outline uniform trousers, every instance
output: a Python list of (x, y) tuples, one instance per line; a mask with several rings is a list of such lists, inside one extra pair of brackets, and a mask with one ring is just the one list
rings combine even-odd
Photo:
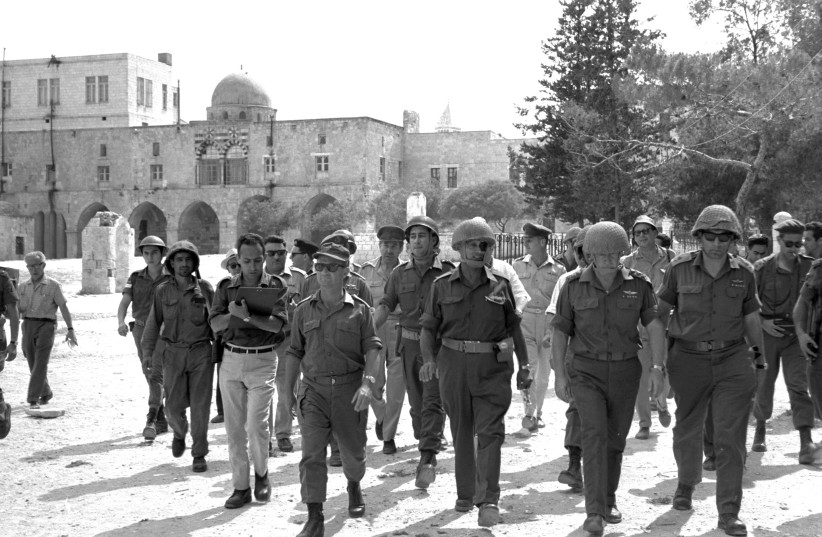
[(422, 382), (419, 377), (419, 372), (423, 362), (419, 341), (403, 338), (401, 350), (403, 360), (404, 376), (415, 438), (419, 440), (419, 451), (438, 451), (442, 434), (444, 429), (445, 416), (440, 391), (440, 386), (436, 378), (426, 382)]
[(597, 514), (603, 516), (607, 514), (610, 506), (616, 505), (615, 495), (621, 476), (621, 466), (627, 435), (630, 430), (642, 366), (636, 357), (620, 361), (601, 361), (575, 355), (568, 370), (571, 387), (581, 422), (583, 469), (586, 511), (588, 515)]
[(551, 368), (550, 360), (551, 354), (551, 348), (542, 346), (542, 341), (546, 333), (550, 329), (548, 317), (544, 314), (544, 308), (537, 311), (532, 308), (526, 308), (522, 316), (521, 327), (527, 349), (533, 382), (528, 391), (528, 396), (524, 403), (525, 416), (538, 417), (542, 416), (542, 409), (545, 397), (549, 387)]
[(498, 504), (500, 495), (501, 448), (505, 435), (504, 417), (511, 404), (512, 394), (511, 382), (513, 369), (510, 363), (497, 361), (496, 355), (491, 353), (475, 354), (463, 353), (443, 346), (438, 353), (438, 366), (439, 382), (445, 408), (449, 418), (455, 454), (455, 474), (458, 499), (472, 500), (475, 505), (486, 503)]
[[(149, 389), (148, 406), (153, 409), (158, 409), (162, 404), (162, 379), (152, 378), (151, 372), (143, 372)], [(144, 330), (144, 324), (135, 322), (132, 329), (132, 335), (137, 349), (138, 357), (142, 366), (142, 362), (143, 354), (141, 342)]]
[(757, 420), (769, 420), (772, 416), (774, 390), (781, 363), (783, 367), (783, 376), (788, 392), (792, 414), (792, 421), (795, 429), (802, 427), (814, 427), (814, 408), (808, 389), (807, 361), (799, 345), (797, 337), (793, 335), (777, 338), (763, 331), (764, 356), (767, 364), (766, 370), (757, 375), (758, 385), (754, 405), (754, 415)]
[(815, 408), (815, 415), (822, 416), (822, 356), (808, 363), (807, 372), (810, 385), (810, 391), (813, 395), (813, 400)]
[(31, 375), (28, 387), (27, 402), (36, 404), (41, 397), (49, 400), (53, 397), (53, 393), (48, 382), (48, 366), (54, 342), (56, 321), (24, 320), (22, 324), (22, 349), (27, 361)]
[[(192, 443), (191, 450), (192, 457), (204, 457), (208, 452), (208, 443), (207, 436), (213, 384), (214, 365), (212, 361), (212, 350), (210, 341), (204, 341), (188, 347), (177, 346), (168, 342), (162, 354), (162, 365), (163, 385), (166, 397), (165, 407), (167, 421), (173, 432), (175, 438), (184, 439), (189, 427), (186, 417), (186, 408), (190, 406)], [(155, 353), (153, 369), (158, 366), (158, 353)]]
[(224, 353), (219, 382), (221, 387), (226, 431), (233, 486), (237, 490), (249, 489), (249, 453), (253, 462), (255, 473), (260, 476), (266, 476), (268, 469), (269, 445), (270, 435), (269, 422), (270, 408), (274, 393), (278, 357), (275, 351), (256, 354), (239, 354), (226, 349)]
[[(293, 417), (290, 411), (294, 405), (296, 391), (299, 381), (299, 374), (293, 386), (285, 386), (288, 376), (286, 370), (289, 365), (290, 360), (281, 360), (277, 363), (276, 372), (276, 406), (273, 413), (269, 418), (269, 423), (272, 427), (274, 435), (277, 439), (290, 438), (293, 427)], [(284, 356), (290, 344), (289, 338), (287, 338), (277, 346), (276, 352), (278, 356)]]
[(366, 430), (368, 411), (355, 412), (352, 400), (362, 383), (361, 372), (333, 382), (331, 377), (310, 378), (304, 375), (297, 394), (298, 412), (301, 416), (302, 456), (299, 465), (301, 488), (301, 498), (304, 503), (322, 503), (326, 502), (327, 478), (326, 448), (334, 434), (339, 444), (343, 472), (348, 481), (360, 482), (366, 472)]
[(753, 363), (746, 347), (742, 344), (711, 352), (700, 352), (688, 350), (675, 343), (669, 352), (668, 367), (671, 385), (675, 391), (676, 413), (676, 424), (673, 429), (673, 449), (678, 468), (678, 481), (684, 485), (695, 486), (702, 481), (702, 455), (703, 429), (709, 404), (713, 415), (713, 442), (716, 465), (716, 501), (719, 514), (738, 514), (742, 497), (742, 481), (746, 450), (747, 424), (756, 383)]
[[(638, 394), (636, 401), (636, 411), (639, 417), (639, 423), (640, 427), (646, 427), (650, 428), (652, 423), (651, 418), (650, 399), (649, 394), (651, 369), (653, 365), (653, 356), (650, 347), (650, 339), (646, 327), (640, 325), (639, 329), (642, 347), (637, 352), (642, 368), (642, 375), (640, 379)], [(668, 392), (669, 384), (667, 376), (665, 376), (663, 389), (661, 395), (655, 399), (658, 411), (667, 411), (667, 401), (666, 397)]]
[(396, 348), (398, 333), (396, 320), (389, 319), (376, 333), (383, 343), (383, 348), (380, 352), (381, 364), (376, 381), (375, 391), (371, 406), (374, 412), (376, 420), (382, 423), (384, 441), (393, 440), (397, 430), (405, 397), (406, 390), (403, 363), (402, 357), (396, 354)]
[[(578, 410), (571, 390), (569, 403), (565, 413), (566, 417), (566, 424), (564, 446), (567, 450), (572, 447), (582, 449), (582, 440), (581, 423)], [(570, 361), (574, 355), (569, 349), (566, 355), (565, 364), (567, 372), (570, 367)]]

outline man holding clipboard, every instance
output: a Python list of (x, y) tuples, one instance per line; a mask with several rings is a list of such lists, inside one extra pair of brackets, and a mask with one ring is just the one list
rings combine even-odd
[(254, 464), (255, 478), (254, 495), (258, 501), (268, 501), (270, 497), (270, 483), (268, 477), (269, 431), (269, 412), (275, 388), (275, 375), (278, 357), (275, 348), (283, 339), (283, 328), (287, 322), (285, 298), (286, 282), (278, 276), (263, 271), (264, 249), (263, 239), (258, 235), (250, 233), (239, 238), (236, 245), (242, 273), (219, 282), (209, 320), (214, 333), (222, 333), (224, 351), (221, 366), (220, 380), (234, 492), (224, 505), (228, 509), (239, 508), (251, 501), (248, 452)]

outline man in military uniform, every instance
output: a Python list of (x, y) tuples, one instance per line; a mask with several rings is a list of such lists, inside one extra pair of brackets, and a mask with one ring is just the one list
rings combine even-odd
[(563, 244), (564, 250), (560, 253), (554, 256), (554, 260), (560, 264), (569, 272), (576, 268), (576, 262), (574, 256), (574, 246), (577, 236), (581, 230), (581, 228), (574, 226), (567, 230), (564, 235)]
[[(0, 373), (5, 367), (5, 362), (15, 360), (17, 353), (17, 343), (19, 332), (19, 321), (18, 304), (19, 298), (14, 283), (6, 269), (0, 269), (0, 313), (10, 322), (10, 338), (4, 351), (0, 353)], [(5, 438), (9, 433), (11, 426), (11, 405), (5, 402), (2, 389), (0, 387), (0, 439)], [(0, 330), (3, 330), (1, 325)]]
[(747, 241), (746, 258), (752, 265), (766, 256), (768, 251), (769, 241), (768, 237), (764, 235), (759, 234), (750, 236)]
[(808, 392), (807, 364), (794, 329), (793, 310), (801, 288), (813, 262), (812, 258), (799, 253), (803, 243), (804, 224), (794, 219), (787, 219), (774, 226), (780, 247), (779, 252), (759, 260), (754, 266), (758, 293), (762, 306), (760, 315), (763, 334), (764, 353), (767, 369), (758, 376), (758, 384), (754, 405), (754, 415), (757, 420), (752, 450), (756, 452), (767, 451), (766, 438), (766, 421), (772, 417), (774, 389), (781, 362), (785, 384), (788, 390), (793, 424), (800, 434), (800, 449), (798, 459), (800, 464), (813, 464), (813, 454), (815, 447), (812, 441), (811, 430), (814, 424), (813, 403)]
[[(507, 280), (491, 272), (485, 265), (491, 258), (495, 243), (494, 233), (485, 221), (477, 218), (462, 222), (454, 229), (452, 247), (460, 253), (461, 262), (457, 269), (436, 279), (431, 287), (420, 323), (422, 327), (420, 345), (424, 363), (419, 372), (422, 382), (439, 382), (444, 405), (450, 421), (455, 453), (455, 475), (457, 487), (456, 511), (467, 512), (475, 505), (479, 506), (478, 525), (485, 527), (495, 526), (500, 520), (499, 512), (501, 449), (505, 434), (504, 418), (512, 400), (511, 379), (514, 371), (513, 353), (515, 349), (519, 365), (517, 388), (523, 390), (530, 386), (528, 353), (522, 334), (511, 287)], [(441, 336), (441, 346), (436, 342)]]
[(524, 394), (524, 416), (522, 420), (522, 429), (514, 435), (526, 437), (537, 431), (540, 426), (545, 426), (541, 419), (543, 403), (549, 386), (551, 366), (550, 361), (550, 348), (542, 345), (549, 329), (549, 320), (545, 313), (559, 277), (566, 272), (565, 268), (548, 255), (547, 242), (553, 231), (538, 224), (526, 223), (523, 227), (527, 255), (514, 260), (513, 267), (530, 298), (522, 311), (521, 329), (525, 340), (532, 369), (533, 386)]
[[(559, 295), (556, 314), (552, 321), (555, 331), (552, 343), (553, 362), (556, 368), (556, 393), (559, 398), (568, 403), (572, 392), (581, 419), (585, 490), (586, 518), (583, 529), (594, 535), (602, 535), (604, 523), (619, 523), (623, 519), (617, 507), (615, 495), (620, 480), (622, 457), (631, 423), (643, 365), (638, 358), (640, 323), (647, 328), (652, 351), (664, 347), (664, 326), (657, 316), (657, 304), (652, 285), (643, 273), (622, 267), (619, 256), (631, 249), (625, 229), (613, 222), (599, 222), (587, 230), (583, 249), (592, 256), (592, 266), (569, 276)], [(664, 353), (653, 353), (652, 388), (655, 396), (661, 392), (663, 383)], [(573, 357), (566, 368), (565, 360), (569, 337)]]
[[(186, 407), (191, 408), (192, 466), (193, 472), (205, 472), (207, 468), (205, 456), (208, 452), (207, 436), (213, 383), (212, 342), (213, 336), (208, 321), (208, 312), (215, 296), (211, 283), (199, 278), (199, 255), (196, 247), (190, 241), (178, 241), (171, 246), (165, 261), (165, 268), (174, 277), (156, 287), (142, 340), (143, 357), (153, 357), (152, 371), (162, 370), (163, 385), (166, 396), (166, 417), (174, 435), (172, 442), (172, 453), (177, 459), (184, 454), (186, 447), (185, 439), (189, 425), (186, 419)], [(154, 353), (159, 338), (166, 344), (162, 354)]]
[[(147, 236), (138, 244), (141, 255), (146, 263), (146, 267), (131, 274), (124, 287), (117, 314), (118, 320), (118, 333), (124, 337), (131, 331), (143, 372), (149, 388), (148, 405), (148, 412), (143, 432), (144, 439), (151, 441), (159, 434), (167, 432), (168, 428), (163, 405), (162, 378), (151, 373), (152, 356), (143, 357), (141, 342), (146, 322), (152, 304), (154, 289), (172, 277), (163, 270), (162, 260), (168, 249), (162, 239), (156, 236)], [(126, 325), (126, 315), (131, 304), (133, 322)]]
[[(396, 354), (397, 340), (397, 330), (400, 310), (399, 306), (389, 313), (387, 320), (378, 330), (377, 334), (383, 343), (383, 348), (380, 353), (381, 361), (372, 406), (376, 418), (375, 428), (378, 439), (383, 442), (383, 454), (396, 454), (395, 437), (405, 396), (405, 385), (402, 359)], [(360, 271), (368, 285), (375, 303), (379, 304), (384, 294), (384, 290), (392, 271), (399, 263), (399, 256), (402, 251), (404, 239), (404, 229), (397, 226), (389, 225), (380, 228), (376, 233), (379, 243), (380, 257), (363, 264)]]
[(808, 256), (818, 260), (822, 255), (822, 222), (810, 222), (805, 225), (805, 229), (803, 233), (804, 253)]
[(294, 239), (294, 243), (290, 255), (292, 262), (292, 267), (295, 267), (303, 271), (307, 275), (313, 273), (313, 254), (316, 253), (319, 247), (312, 242), (301, 238)]
[(676, 424), (673, 430), (673, 449), (678, 468), (678, 484), (673, 501), (673, 509), (691, 510), (693, 489), (702, 479), (702, 434), (708, 406), (712, 409), (717, 478), (716, 500), (719, 517), (718, 527), (730, 535), (747, 535), (746, 525), (739, 519), (742, 495), (742, 480), (746, 449), (747, 422), (756, 385), (756, 379), (749, 349), (753, 346), (756, 365), (764, 368), (764, 359), (759, 353), (762, 337), (755, 277), (752, 266), (745, 260), (729, 254), (730, 244), (741, 236), (741, 226), (732, 210), (722, 205), (711, 205), (701, 212), (692, 230), (700, 245), (700, 250), (679, 255), (671, 263), (658, 294), (661, 308), (675, 307), (669, 326), (670, 345), (667, 366), (676, 401)]
[(327, 477), (326, 448), (333, 434), (339, 443), (344, 476), (348, 479), (349, 517), (361, 517), (366, 510), (359, 482), (365, 474), (367, 413), (379, 367), (379, 351), (382, 345), (376, 334), (370, 307), (362, 300), (346, 292), (344, 284), (349, 272), (350, 253), (346, 247), (327, 243), (314, 255), (319, 291), (303, 300), (296, 308), (292, 321), (290, 345), (286, 355), (289, 361), (287, 385), (291, 385), (300, 369), (303, 377), (297, 396), (303, 442), (300, 466), (301, 498), (308, 505), (309, 517), (298, 537), (322, 537), (324, 529), (323, 503), (326, 499)]
[[(661, 287), (664, 274), (675, 255), (672, 251), (656, 245), (657, 227), (653, 220), (648, 215), (640, 215), (630, 229), (638, 248), (620, 261), (625, 268), (636, 270), (646, 275), (651, 281), (656, 291)], [(640, 326), (639, 331), (642, 345), (637, 354), (643, 367), (636, 404), (636, 412), (639, 416), (639, 430), (635, 436), (636, 439), (646, 440), (650, 438), (651, 412), (649, 393), (649, 384), (653, 358), (650, 353), (649, 335), (645, 326)], [(672, 415), (668, 412), (666, 395), (669, 387), (666, 383), (660, 396), (654, 399), (658, 413), (658, 418), (661, 425), (666, 428), (670, 426)], [(656, 352), (667, 352), (664, 347), (655, 349)]]
[(400, 353), (402, 357), (405, 383), (409, 403), (414, 435), (419, 441), (420, 460), (416, 472), (415, 487), (426, 489), (435, 479), (436, 453), (441, 449), (445, 418), (439, 384), (436, 380), (424, 381), (420, 375), (423, 359), (420, 347), (420, 320), (432, 283), (436, 278), (453, 270), (454, 265), (447, 261), (440, 261), (437, 256), (439, 249), (439, 233), (437, 224), (428, 216), (415, 216), (410, 219), (404, 231), (404, 237), (408, 244), (410, 259), (393, 269), (385, 288), (385, 293), (376, 309), (375, 320), (378, 329), (383, 326), (391, 312), (400, 306)]

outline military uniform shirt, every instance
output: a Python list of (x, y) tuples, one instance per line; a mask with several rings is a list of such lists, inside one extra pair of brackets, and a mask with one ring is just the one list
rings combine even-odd
[(803, 285), (800, 291), (800, 296), (811, 304), (822, 292), (822, 259), (817, 259), (812, 264), (811, 268), (806, 277)]
[(147, 267), (143, 269), (132, 273), (127, 281), (122, 293), (131, 297), (131, 302), (132, 316), (135, 320), (145, 323), (150, 311), (152, 303), (153, 293), (157, 286), (173, 277), (163, 268), (161, 274), (156, 280), (152, 279)]
[(420, 318), (425, 307), (428, 293), (434, 280), (441, 276), (454, 270), (454, 264), (434, 258), (433, 264), (420, 276), (411, 259), (394, 268), (385, 287), (385, 293), (380, 303), (392, 311), (399, 305), (401, 309), (400, 322), (401, 327), (419, 331), (420, 327)]
[(570, 347), (574, 353), (636, 353), (639, 347), (640, 339), (637, 325), (641, 322), (645, 327), (657, 317), (657, 303), (650, 280), (642, 273), (623, 268), (616, 274), (613, 289), (608, 293), (595, 275), (593, 266), (589, 266), (576, 275), (570, 275), (560, 291), (556, 312), (551, 325), (572, 337)]
[(44, 276), (42, 280), (36, 285), (29, 280), (19, 285), (19, 296), (20, 300), (18, 306), (21, 317), (35, 318), (56, 320), (56, 314), (58, 307), (66, 304), (66, 300), (62, 292), (61, 284), (48, 276)]
[(530, 298), (527, 304), (527, 308), (535, 308), (545, 311), (550, 304), (553, 291), (561, 275), (567, 272), (565, 268), (549, 256), (543, 264), (538, 266), (533, 262), (530, 254), (514, 260), (513, 267)]
[(214, 298), (214, 292), (210, 283), (204, 280), (197, 280), (192, 276), (184, 289), (180, 289), (174, 277), (155, 288), (153, 304), (148, 319), (142, 342), (145, 357), (153, 355), (157, 334), (167, 343), (179, 346), (190, 346), (195, 343), (212, 340), (212, 334), (208, 320), (208, 310)]
[[(389, 270), (383, 265), (381, 256), (375, 259), (367, 262), (362, 265), (359, 272), (363, 277), (368, 285), (374, 304), (380, 304), (385, 292), (385, 287), (393, 269)], [(397, 322), (400, 312), (399, 306), (389, 313), (388, 321)]]
[(744, 259), (728, 255), (728, 261), (715, 279), (703, 268), (703, 255), (702, 250), (679, 255), (674, 259), (665, 275), (662, 288), (658, 292), (658, 298), (675, 307), (669, 326), (669, 337), (691, 341), (730, 340), (744, 338), (745, 331), (744, 316), (760, 310), (760, 304), (756, 291), (756, 284), (752, 266)]
[(671, 251), (656, 245), (656, 251), (654, 255), (649, 258), (644, 257), (640, 249), (636, 250), (629, 255), (622, 258), (621, 262), (625, 268), (636, 270), (643, 273), (650, 279), (655, 291), (659, 290), (663, 282), (664, 275), (675, 254)]
[(762, 304), (761, 315), (769, 317), (776, 317), (791, 319), (793, 310), (799, 295), (799, 291), (804, 283), (814, 259), (803, 255), (797, 256), (793, 270), (788, 271), (778, 266), (778, 254), (774, 253), (757, 261), (754, 265), (754, 271), (756, 278), (758, 295)]
[[(283, 332), (271, 332), (258, 328), (235, 317), (229, 321), (229, 325), (222, 333), (222, 342), (244, 347), (262, 347), (276, 344), (284, 340)], [(221, 280), (218, 284), (209, 318), (209, 323), (215, 316), (228, 313), (229, 302), (234, 301), (242, 284), (242, 273), (232, 277)], [(264, 272), (257, 287), (287, 288), (287, 284), (282, 278)], [(284, 294), (279, 301), (271, 305), (272, 311), (283, 323), (287, 323), (286, 304), (286, 298)], [(241, 325), (235, 322), (240, 321)]]
[[(350, 270), (349, 275), (344, 284), (345, 290), (350, 294), (358, 297), (371, 307), (374, 305), (373, 299), (371, 293), (367, 284), (362, 276), (356, 272)], [(306, 277), (301, 286), (300, 291), (300, 301), (315, 294), (320, 288), (316, 273), (311, 273)]]

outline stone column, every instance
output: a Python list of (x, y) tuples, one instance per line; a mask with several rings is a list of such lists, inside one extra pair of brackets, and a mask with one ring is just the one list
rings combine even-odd
[(130, 265), (134, 249), (134, 231), (130, 226), (126, 218), (111, 212), (98, 212), (90, 221), (82, 233), (83, 267), (81, 292), (89, 294), (108, 294), (122, 291), (130, 274)]

